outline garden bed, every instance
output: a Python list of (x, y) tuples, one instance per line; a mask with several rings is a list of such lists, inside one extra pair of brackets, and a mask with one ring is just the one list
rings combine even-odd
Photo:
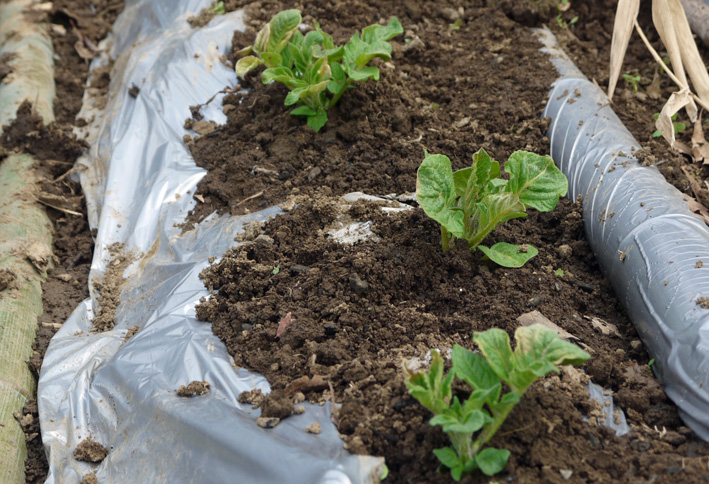
[[(396, 14), (406, 33), (393, 40), (394, 54), (378, 83), (369, 82), (347, 93), (318, 135), (282, 105), (286, 90), (251, 77), (248, 92), (227, 94), (223, 102), (227, 123), (187, 141), (197, 165), (210, 170), (200, 183), (188, 227), (215, 211), (240, 215), (279, 203), (291, 210), (253, 231), (243, 246), (232, 250), (202, 275), (207, 286), (217, 292), (197, 309), (199, 318), (211, 322), (237, 364), (264, 374), (273, 387), (293, 392), (301, 377), (322, 378), (322, 384), (301, 387), (310, 401), (332, 400), (342, 406), (333, 417), (350, 451), (386, 457), (391, 482), (449, 482), (451, 477), (437, 472), (432, 449), (446, 445), (443, 432), (426, 424), (430, 414), (406, 393), (401, 369), (402, 359), (423, 358), (430, 348), (472, 347), (472, 332), (495, 326), (514, 332), (519, 315), (537, 310), (569, 333), (593, 355), (582, 371), (567, 370), (533, 385), (492, 443), (513, 453), (500, 479), (512, 482), (699, 482), (708, 476), (702, 459), (709, 451), (682, 423), (648, 366), (649, 359), (584, 239), (580, 205), (564, 200), (555, 211), (514, 221), (492, 235), (494, 240), (536, 245), (541, 253), (522, 269), (500, 269), (460, 246), (448, 253), (441, 252), (438, 228), (418, 208), (385, 215), (377, 202), (352, 202), (342, 209), (339, 196), (356, 190), (378, 195), (411, 193), (424, 150), (449, 155), (456, 169), (469, 165), (472, 153), (482, 146), (498, 161), (519, 149), (548, 154), (547, 121), (541, 118), (550, 84), (558, 77), (527, 27), (550, 23), (586, 74), (603, 84), (612, 15), (609, 4), (574, 2), (571, 9), (559, 15), (555, 3), (518, 2), (495, 5), (446, 3), (427, 6), (413, 2), (313, 3), (303, 6), (305, 24), (317, 21), (341, 43), (355, 30)], [(671, 159), (661, 169), (671, 175), (682, 166), (701, 175), (702, 171), (649, 137), (653, 115), (662, 103), (623, 90), (616, 99), (622, 118), (655, 159)], [(633, 430), (622, 438), (596, 421), (598, 406), (590, 401), (584, 385), (589, 377), (611, 391)], [(234, 50), (249, 45), (258, 29), (284, 6), (276, 1), (245, 5), (250, 31), (234, 34)], [(370, 221), (374, 238), (348, 246), (335, 242), (326, 229), (341, 220)], [(639, 45), (632, 44), (629, 70), (647, 75), (654, 67)], [(279, 324), (290, 313), (292, 321), (280, 338), (275, 337)], [(680, 176), (673, 178), (678, 189), (691, 190)], [(240, 6), (234, 2), (226, 2), (228, 10)], [(489, 482), (478, 475), (470, 482)], [(187, 127), (201, 120), (197, 113)]]

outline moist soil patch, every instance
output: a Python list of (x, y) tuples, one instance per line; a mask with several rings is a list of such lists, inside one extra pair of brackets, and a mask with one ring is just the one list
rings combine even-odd
[[(548, 123), (540, 117), (551, 82), (555, 79), (552, 67), (527, 28), (509, 19), (500, 8), (442, 3), (426, 8), (416, 2), (382, 2), (312, 2), (303, 11), (303, 21), (311, 25), (316, 21), (340, 43), (346, 42), (355, 30), (396, 15), (407, 32), (392, 40), (393, 52), (392, 62), (380, 65), (381, 81), (362, 84), (347, 92), (336, 107), (328, 113), (329, 121), (318, 135), (282, 103), (287, 92), (280, 84), (263, 85), (258, 74), (247, 79), (248, 93), (228, 94), (223, 101), (228, 122), (217, 130), (188, 142), (196, 163), (209, 171), (196, 190), (198, 203), (189, 220), (196, 222), (215, 211), (241, 214), (283, 201), (290, 194), (311, 191), (314, 187), (327, 186), (336, 194), (358, 191), (379, 194), (413, 192), (416, 172), (425, 150), (450, 156), (456, 169), (470, 164), (470, 155), (482, 146), (496, 159), (505, 159), (516, 149), (548, 153), (548, 139), (543, 135)], [(246, 6), (248, 32), (234, 35), (233, 48), (237, 50), (251, 44), (258, 29), (285, 5), (275, 2), (258, 2)], [(529, 77), (529, 64), (542, 67)], [(450, 26), (457, 20), (464, 21), (457, 31)]]
[[(447, 445), (443, 433), (427, 424), (430, 415), (405, 393), (400, 367), (402, 358), (423, 358), (430, 348), (447, 348), (456, 342), (470, 348), (472, 331), (498, 325), (512, 332), (520, 315), (536, 309), (573, 335), (593, 353), (582, 371), (563, 371), (532, 386), (492, 443), (512, 450), (511, 462), (497, 480), (512, 482), (705, 482), (709, 477), (705, 463), (709, 448), (684, 427), (647, 365), (648, 358), (583, 240), (579, 207), (564, 201), (553, 214), (532, 214), (495, 233), (492, 239), (539, 245), (541, 254), (521, 270), (498, 269), (459, 247), (443, 255), (438, 244), (438, 230), (418, 209), (385, 217), (373, 203), (357, 203), (342, 211), (331, 197), (356, 190), (379, 194), (412, 192), (424, 148), (450, 156), (456, 169), (469, 165), (472, 153), (482, 146), (500, 161), (519, 148), (547, 154), (546, 121), (540, 118), (551, 82), (557, 77), (526, 27), (549, 24), (583, 71), (604, 86), (615, 2), (611, 0), (574, 1), (567, 11), (558, 13), (556, 1), (450, 1), (431, 4), (409, 1), (315, 1), (300, 5), (307, 25), (317, 21), (342, 44), (356, 30), (396, 14), (407, 32), (395, 40), (391, 65), (380, 65), (382, 80), (358, 86), (345, 95), (318, 137), (282, 104), (286, 91), (278, 85), (263, 86), (256, 76), (247, 80), (248, 93), (233, 93), (224, 97), (225, 125), (187, 142), (197, 163), (210, 171), (199, 186), (192, 224), (213, 212), (241, 214), (283, 201), (290, 195), (305, 194), (298, 209), (265, 225), (263, 237), (229, 253), (203, 277), (216, 291), (211, 301), (199, 308), (201, 316), (212, 321), (238, 363), (266, 374), (273, 386), (298, 403), (303, 393), (312, 401), (334, 400), (341, 406), (334, 418), (350, 450), (386, 456), (392, 482), (450, 482), (448, 475), (438, 473), (431, 449)], [(47, 192), (69, 204), (57, 207), (51, 198), (44, 201), (55, 224), (56, 269), (50, 270), (31, 368), (37, 372), (50, 337), (88, 293), (87, 281), (94, 244), (85, 217), (72, 216), (62, 208), (85, 212), (79, 187), (67, 176), (72, 156), (51, 156), (38, 168), (47, 174)], [(59, 125), (86, 122), (74, 119), (80, 108), (92, 46), (106, 35), (123, 5), (122, 0), (56, 0), (48, 17), (55, 47), (56, 115)], [(652, 116), (663, 104), (646, 93), (656, 68), (635, 35), (623, 70), (641, 75), (641, 91), (635, 94), (620, 83), (613, 107), (646, 150), (648, 163), (667, 160), (658, 167), (681, 190), (705, 202), (708, 195), (690, 184), (682, 168), (702, 181), (707, 170), (668, 150), (664, 142), (652, 139)], [(596, 423), (597, 408), (582, 387), (588, 377), (605, 386), (628, 417), (633, 434), (620, 438)], [(47, 473), (35, 402), (29, 402), (19, 419), (28, 438), (27, 482), (44, 482)], [(251, 43), (257, 31), (279, 10), (295, 7), (270, 0), (251, 2), (228, 0), (225, 9), (247, 8), (248, 31), (234, 34), (235, 51)], [(373, 220), (372, 229), (378, 239), (342, 247), (322, 232), (339, 217)], [(660, 48), (645, 11), (639, 19), (656, 48)], [(108, 86), (107, 68), (90, 86), (100, 92)], [(668, 80), (658, 76), (663, 97), (672, 90)], [(290, 323), (276, 340), (277, 327), (290, 314)], [(50, 149), (61, 153), (65, 144), (56, 143)], [(479, 475), (468, 482), (489, 482)]]
[[(443, 432), (426, 424), (432, 415), (406, 393), (401, 368), (402, 360), (424, 360), (430, 348), (445, 350), (457, 343), (472, 349), (472, 333), (496, 326), (513, 333), (521, 315), (537, 310), (570, 334), (593, 356), (580, 370), (566, 369), (533, 385), (491, 444), (512, 451), (509, 464), (496, 481), (531, 483), (592, 482), (704, 482), (709, 474), (702, 460), (709, 448), (686, 428), (648, 365), (648, 356), (584, 241), (580, 206), (564, 200), (552, 214), (533, 213), (494, 232), (491, 242), (529, 243), (540, 248), (540, 254), (520, 270), (496, 268), (460, 246), (443, 254), (438, 229), (418, 208), (385, 216), (373, 202), (358, 202), (339, 209), (339, 195), (357, 190), (376, 195), (412, 193), (423, 150), (449, 155), (455, 170), (469, 165), (472, 154), (481, 146), (501, 161), (518, 148), (548, 154), (547, 121), (540, 118), (555, 73), (528, 28), (548, 24), (589, 77), (605, 84), (615, 2), (588, 0), (560, 13), (554, 2), (445, 2), (427, 6), (413, 2), (309, 2), (301, 7), (305, 24), (317, 21), (342, 44), (356, 30), (396, 14), (406, 33), (393, 40), (392, 63), (381, 66), (381, 81), (359, 85), (345, 95), (318, 136), (283, 106), (286, 90), (278, 84), (264, 86), (256, 75), (242, 83), (248, 90), (223, 97), (227, 123), (186, 141), (198, 165), (209, 170), (196, 191), (197, 206), (188, 219), (194, 224), (212, 212), (244, 214), (297, 196), (299, 205), (261, 227), (250, 227), (245, 241), (202, 274), (213, 295), (197, 308), (199, 318), (210, 322), (238, 364), (267, 376), (273, 388), (297, 400), (300, 392), (316, 403), (332, 399), (339, 407), (333, 417), (349, 451), (385, 456), (391, 482), (451, 482), (430, 451), (448, 444)], [(623, 122), (638, 117), (629, 127), (643, 146), (642, 159), (687, 162), (653, 137), (652, 117), (662, 102), (630, 92), (621, 82), (616, 99)], [(599, 405), (589, 400), (585, 385), (589, 379), (605, 387), (628, 418), (631, 434), (621, 437), (598, 423)], [(278, 11), (294, 7), (273, 0), (245, 4), (248, 32), (234, 34), (234, 51), (250, 44), (258, 30)], [(372, 239), (347, 246), (336, 242), (327, 231), (350, 220), (371, 221)], [(654, 68), (635, 39), (623, 69), (641, 72)], [(672, 90), (667, 80), (659, 78), (662, 93)], [(489, 478), (475, 475), (466, 482), (490, 482)], [(642, 14), (640, 22), (650, 32), (649, 15)], [(198, 108), (185, 127), (201, 119)]]
[[(460, 244), (446, 254), (441, 251), (438, 227), (418, 208), (389, 215), (375, 202), (344, 204), (340, 198), (321, 196), (301, 199), (293, 211), (265, 223), (260, 234), (251, 227), (249, 241), (225, 253), (221, 260), (202, 273), (205, 285), (214, 293), (197, 308), (197, 317), (213, 324), (213, 332), (224, 341), (237, 364), (265, 375), (275, 390), (293, 398), (300, 391), (313, 403), (333, 399), (340, 406), (333, 418), (350, 452), (385, 456), (392, 482), (450, 482), (450, 476), (436, 472), (438, 464), (431, 450), (447, 445), (444, 433), (426, 423), (432, 415), (406, 393), (401, 366), (405, 360), (423, 361), (430, 349), (448, 350), (455, 344), (472, 347), (472, 333), (497, 326), (513, 334), (521, 315), (537, 310), (566, 331), (593, 356), (582, 370), (566, 369), (533, 385), (490, 445), (512, 450), (510, 461), (500, 479), (511, 482), (699, 482), (709, 474), (698, 456), (707, 450), (682, 424), (675, 409), (652, 374), (644, 350), (606, 280), (599, 275), (597, 264), (584, 238), (580, 206), (564, 199), (553, 213), (531, 213), (528, 218), (515, 220), (495, 232), (490, 242), (529, 243), (543, 249), (522, 269), (512, 270), (492, 265)], [(633, 432), (622, 438), (596, 422), (599, 406), (590, 400), (585, 385), (589, 378), (607, 388), (627, 415)], [(371, 238), (346, 246), (333, 239), (332, 231), (352, 222), (371, 223)], [(488, 482), (488, 478), (477, 476), (471, 482)], [(568, 481), (561, 471), (573, 473)]]

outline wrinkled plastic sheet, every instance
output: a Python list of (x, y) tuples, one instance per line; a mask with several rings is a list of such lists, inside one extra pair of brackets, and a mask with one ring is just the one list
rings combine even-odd
[(703, 221), (691, 212), (681, 193), (667, 182), (655, 166), (640, 166), (633, 154), (640, 146), (613, 112), (605, 95), (596, 85), (587, 80), (559, 48), (550, 32), (542, 30), (538, 34), (562, 78), (554, 83), (544, 115), (552, 118), (548, 133), (551, 143), (551, 155), (569, 180), (569, 197), (582, 196), (586, 236), (600, 263), (655, 362), (653, 368), (669, 396), (678, 407), (683, 420), (703, 439), (709, 440), (709, 310), (699, 307), (697, 298), (709, 296), (709, 230)]
[[(184, 235), (178, 226), (194, 204), (192, 193), (205, 172), (196, 166), (183, 142), (183, 121), (190, 115), (189, 106), (204, 102), (226, 86), (236, 85), (235, 74), (217, 59), (229, 51), (233, 30), (243, 27), (240, 12), (218, 17), (202, 29), (192, 29), (185, 19), (210, 4), (210, 0), (128, 1), (114, 28), (115, 37), (105, 44), (115, 61), (107, 104), (103, 110), (88, 93), (80, 116), (91, 121), (86, 130), (92, 148), (82, 160), (81, 183), (85, 191), (91, 227), (97, 228), (95, 255), (91, 266), (90, 299), (81, 303), (50, 343), (40, 375), (38, 395), (42, 434), (50, 466), (47, 483), (77, 483), (89, 472), (96, 472), (100, 483), (265, 483), (340, 483), (373, 482), (381, 475), (383, 459), (347, 454), (330, 418), (330, 406), (306, 405), (306, 414), (292, 416), (268, 432), (255, 424), (260, 411), (237, 402), (238, 393), (256, 388), (269, 392), (265, 378), (234, 367), (224, 346), (212, 333), (210, 325), (195, 320), (195, 303), (208, 294), (197, 276), (212, 256), (219, 256), (231, 246), (244, 221), (263, 219), (278, 212), (276, 207), (243, 218), (214, 216)], [(114, 329), (104, 333), (90, 333), (99, 295), (94, 281), (100, 279), (111, 260), (111, 246), (118, 243), (137, 260), (123, 273), (128, 282), (123, 291)], [(109, 449), (108, 457), (100, 464), (77, 462), (71, 455), (78, 443), (89, 436)], [(208, 394), (193, 398), (177, 398), (175, 389), (194, 380), (207, 380), (212, 386)], [(207, 119), (224, 122), (219, 97), (201, 111)], [(323, 429), (320, 435), (307, 434), (304, 428), (317, 420)], [(127, 92), (133, 83), (141, 89), (136, 99)], [(129, 340), (123, 341), (130, 327), (140, 328)], [(105, 58), (95, 60), (94, 67), (106, 62)]]

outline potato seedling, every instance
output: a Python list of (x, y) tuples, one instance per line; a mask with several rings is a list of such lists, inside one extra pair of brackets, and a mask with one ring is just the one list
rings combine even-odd
[[(489, 447), (483, 448), (493, 437), (526, 390), (534, 381), (550, 372), (559, 372), (557, 365), (582, 364), (591, 356), (574, 344), (561, 340), (556, 332), (540, 324), (530, 326), (518, 328), (515, 333), (516, 347), (512, 352), (507, 332), (496, 328), (474, 334), (474, 342), (479, 346), (482, 356), (455, 344), (452, 353), (452, 369), (444, 376), (444, 362), (438, 351), (432, 351), (432, 359), (429, 371), (423, 372), (412, 371), (404, 367), (406, 385), (411, 395), (434, 414), (429, 423), (435, 426), (439, 424), (450, 439), (452, 445), (433, 451), (440, 462), (449, 469), (453, 478), (457, 481), (464, 475), (479, 469), (486, 475), (491, 476), (501, 471), (506, 465), (510, 454), (508, 450)], [(456, 396), (452, 396), (452, 383), (455, 376), (473, 389), (471, 395), (463, 402)], [(503, 394), (502, 381), (510, 391)]]
[(509, 180), (502, 179), (499, 162), (492, 160), (482, 148), (473, 155), (473, 166), (453, 172), (450, 159), (443, 155), (425, 153), (425, 157), (418, 170), (416, 192), (418, 200), (427, 215), (440, 224), (443, 251), (448, 250), (452, 241), (458, 238), (466, 239), (471, 250), (478, 248), (493, 261), (505, 267), (520, 267), (539, 252), (529, 244), (517, 245), (500, 242), (489, 248), (480, 244), (498, 225), (508, 220), (526, 216), (526, 208), (531, 207), (544, 212), (550, 211), (557, 206), (559, 197), (567, 194), (568, 184), (566, 177), (555, 165), (550, 157), (523, 151), (513, 153), (505, 165), (505, 170), (509, 175)]
[(635, 76), (625, 73), (624, 72), (623, 76), (626, 86), (631, 88), (633, 95), (637, 93), (639, 89), (639, 84), (642, 78), (638, 75)]
[(237, 62), (235, 70), (238, 77), (243, 78), (251, 70), (261, 65), (267, 66), (261, 75), (264, 85), (274, 81), (284, 84), (290, 91), (285, 100), (285, 106), (298, 105), (290, 114), (306, 117), (308, 125), (318, 132), (327, 121), (327, 111), (336, 104), (342, 95), (355, 81), (378, 80), (380, 73), (378, 67), (367, 65), (376, 57), (388, 62), (391, 58), (392, 47), (387, 41), (403, 33), (403, 28), (396, 17), (392, 17), (386, 26), (375, 24), (363, 29), (361, 33), (356, 32), (344, 46), (336, 46), (331, 36), (322, 31), (316, 22), (315, 29), (304, 35), (298, 30), (301, 23), (301, 13), (297, 10), (287, 10), (279, 13), (259, 32), (253, 45), (239, 51), (239, 55), (247, 55)]

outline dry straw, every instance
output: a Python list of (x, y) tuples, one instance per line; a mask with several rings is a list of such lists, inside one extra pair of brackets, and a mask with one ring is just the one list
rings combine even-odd
[(692, 35), (686, 15), (679, 0), (652, 0), (652, 16), (654, 25), (669, 56), (672, 69), (665, 66), (660, 55), (655, 51), (637, 22), (640, 4), (640, 0), (619, 0), (617, 10), (611, 48), (610, 73), (608, 92), (608, 97), (612, 98), (621, 70), (623, 59), (634, 27), (654, 58), (662, 67), (679, 89), (666, 102), (656, 122), (656, 127), (672, 147), (691, 155), (696, 159), (706, 158), (702, 155), (706, 148), (704, 144), (696, 145), (700, 138), (694, 136), (692, 149), (675, 140), (674, 128), (671, 117), (683, 108), (694, 123), (697, 119), (697, 104), (709, 111), (709, 76)]

